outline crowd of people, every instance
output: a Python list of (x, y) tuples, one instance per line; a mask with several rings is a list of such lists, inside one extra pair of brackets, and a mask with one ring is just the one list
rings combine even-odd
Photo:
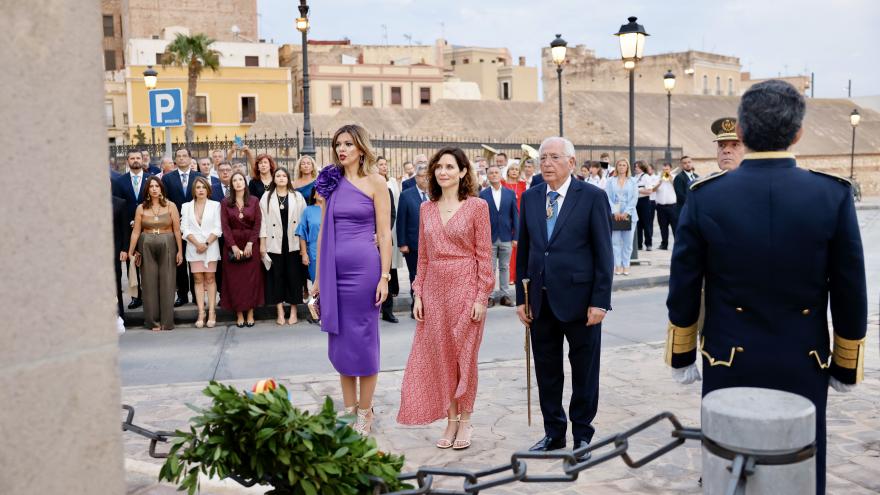
[[(118, 264), (130, 260), (131, 288), (143, 302), (146, 325), (154, 330), (173, 329), (173, 308), (192, 292), (199, 310), (196, 326), (216, 324), (215, 296), (219, 284), (220, 306), (237, 312), (237, 326), (252, 326), (255, 306), (276, 305), (278, 325), (297, 323), (295, 307), (285, 318), (285, 305), (297, 306), (308, 295), (328, 336), (328, 358), (339, 374), (345, 412), (355, 417), (354, 429), (370, 435), (374, 419), (373, 398), (380, 368), (379, 320), (397, 321), (388, 302), (400, 290), (396, 272), (403, 258), (408, 268), (416, 330), (403, 378), (397, 422), (408, 425), (447, 421), (436, 448), (466, 449), (471, 445), (478, 378), (478, 356), (488, 309), (494, 305), (513, 306), (530, 333), (545, 435), (530, 450), (543, 452), (565, 447), (569, 421), (578, 459), (588, 459), (598, 401), (602, 321), (611, 307), (612, 277), (628, 274), (632, 246), (652, 250), (655, 214), (661, 229), (661, 250), (675, 237), (671, 266), (667, 360), (677, 381), (688, 384), (701, 378), (694, 361), (702, 354), (706, 381), (702, 392), (733, 386), (762, 386), (802, 394), (817, 406), (817, 493), (824, 490), (824, 410), (828, 384), (843, 392), (860, 380), (866, 322), (864, 261), (852, 197), (840, 180), (798, 169), (788, 149), (801, 137), (804, 100), (789, 84), (773, 80), (753, 86), (744, 94), (737, 119), (723, 118), (713, 124), (720, 171), (698, 178), (691, 157), (681, 157), (676, 174), (671, 163), (662, 163), (659, 174), (649, 163), (604, 157), (577, 166), (574, 145), (562, 136), (545, 138), (536, 152), (511, 161), (503, 152), (469, 159), (460, 148), (446, 147), (403, 164), (404, 178), (390, 177), (388, 160), (373, 151), (367, 130), (357, 125), (342, 126), (331, 138), (331, 163), (319, 170), (312, 158), (299, 158), (292, 173), (267, 156), (236, 149), (249, 159), (249, 176), (226, 161), (223, 151), (195, 165), (186, 149), (177, 150), (173, 168), (150, 172), (139, 152), (128, 154), (129, 172), (112, 179)], [(562, 403), (564, 376), (563, 340), (568, 342), (572, 393), (567, 415)], [(787, 239), (807, 240), (816, 252), (799, 253), (783, 246)], [(835, 336), (830, 353), (826, 310), (830, 293)], [(796, 221), (804, 208), (816, 213), (813, 224)], [(771, 268), (799, 279), (793, 285), (774, 277)]]

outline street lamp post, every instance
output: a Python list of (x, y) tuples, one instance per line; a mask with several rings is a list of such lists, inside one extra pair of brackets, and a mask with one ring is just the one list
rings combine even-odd
[[(158, 80), (158, 72), (153, 69), (152, 65), (148, 65), (146, 70), (143, 72), (143, 76), (144, 82), (145, 87), (148, 91), (156, 88)], [(152, 144), (155, 148), (156, 142), (155, 128), (151, 124), (151, 130)]]
[[(144, 83), (147, 90), (151, 90), (156, 88), (158, 81), (158, 72), (149, 64), (143, 73)], [(171, 128), (167, 126), (165, 128), (165, 152), (164, 156), (167, 158), (172, 158), (171, 139)], [(153, 145), (155, 146), (155, 128), (151, 127)]]
[[(632, 16), (628, 18), (628, 23), (621, 26), (619, 31), (614, 35), (618, 36), (624, 68), (629, 71), (629, 160), (631, 169), (634, 170), (635, 165), (634, 122), (634, 75), (636, 63), (643, 57), (645, 40), (648, 35), (642, 25), (636, 23), (638, 17)], [(641, 264), (638, 255), (637, 236), (633, 236), (633, 246), (630, 264)]]
[(302, 42), (303, 76), (302, 86), (303, 90), (303, 142), (300, 154), (314, 158), (315, 154), (314, 139), (310, 119), (310, 91), (309, 70), (307, 48), (308, 41), (307, 37), (307, 33), (309, 29), (309, 22), (308, 18), (309, 8), (305, 0), (300, 0), (299, 11), (300, 17), (296, 19), (296, 29), (302, 33)]
[(860, 121), (860, 115), (857, 109), (854, 109), (850, 115), (850, 121), (852, 128), (852, 136), (851, 159), (851, 168), (849, 177), (851, 181), (854, 179), (854, 152), (855, 144), (856, 128)]
[(664, 158), (666, 162), (671, 164), (672, 157), (671, 154), (671, 94), (675, 86), (676, 81), (675, 76), (669, 69), (663, 78), (664, 87), (667, 92), (667, 145)]
[(561, 38), (561, 34), (556, 34), (556, 38), (550, 43), (552, 60), (557, 66), (558, 93), (559, 113), (559, 136), (563, 137), (563, 105), (562, 101), (563, 97), (562, 92), (562, 67), (565, 61), (567, 48), (567, 42)]

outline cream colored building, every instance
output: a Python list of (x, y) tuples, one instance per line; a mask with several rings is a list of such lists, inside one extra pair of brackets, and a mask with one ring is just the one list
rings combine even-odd
[[(108, 143), (112, 145), (121, 143), (129, 140), (128, 133), (128, 115), (127, 98), (125, 77), (126, 71), (122, 70), (104, 72), (104, 120), (107, 131)], [(149, 128), (143, 131), (149, 135)]]
[[(663, 83), (664, 76), (670, 69), (676, 77), (675, 94), (733, 96), (741, 94), (741, 66), (739, 58), (692, 50), (685, 52), (645, 56), (637, 65), (635, 71), (635, 91), (641, 93), (666, 93)], [(619, 58), (609, 59), (596, 57), (595, 51), (583, 45), (568, 48), (562, 76), (564, 90), (579, 90), (629, 92), (629, 75)], [(545, 99), (556, 94), (558, 88), (556, 66), (551, 57), (549, 46), (542, 49), (542, 79)]]
[(487, 48), (446, 45), (443, 52), (444, 66), (456, 77), (463, 81), (475, 82), (479, 87), (482, 99), (492, 101), (512, 101), (531, 102), (538, 101), (538, 93), (537, 68), (525, 66), (525, 57), (519, 57), (517, 65), (513, 65), (509, 50), (505, 48)]
[(310, 94), (311, 110), (315, 115), (333, 115), (343, 108), (369, 107), (376, 108), (404, 108), (408, 109), (427, 108), (443, 95), (444, 72), (441, 68), (428, 65), (331, 64), (311, 65), (310, 76), (311, 90)]
[(787, 76), (783, 76), (772, 78), (761, 78), (753, 79), (749, 72), (742, 72), (741, 90), (741, 94), (748, 90), (752, 85), (772, 79), (781, 80), (788, 82), (791, 84), (806, 96), (808, 95), (811, 87), (811, 80), (810, 76), (803, 75)]

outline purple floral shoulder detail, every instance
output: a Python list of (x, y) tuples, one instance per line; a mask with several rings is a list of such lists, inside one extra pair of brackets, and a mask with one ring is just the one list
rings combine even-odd
[(342, 178), (341, 172), (339, 168), (332, 164), (324, 167), (319, 173), (315, 183), (316, 192), (326, 199), (330, 197), (330, 196), (338, 186)]

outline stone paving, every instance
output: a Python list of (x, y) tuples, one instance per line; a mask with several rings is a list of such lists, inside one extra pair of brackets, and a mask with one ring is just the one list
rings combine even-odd
[[(375, 401), (377, 419), (373, 429), (381, 449), (406, 454), (406, 471), (423, 465), (479, 469), (507, 462), (512, 451), (525, 449), (543, 435), (536, 388), (533, 384), (532, 427), (526, 425), (525, 360), (486, 363), (480, 366), (480, 386), (473, 421), (475, 428), (472, 448), (464, 451), (441, 450), (432, 446), (443, 429), (442, 421), (426, 427), (403, 427), (396, 423), (402, 370), (382, 371)], [(635, 425), (661, 411), (672, 411), (685, 426), (699, 426), (699, 383), (684, 387), (672, 381), (662, 361), (663, 342), (607, 349), (603, 351), (599, 411), (594, 424), (597, 429), (595, 440)], [(863, 494), (880, 493), (880, 353), (878, 349), (878, 316), (871, 314), (865, 380), (849, 395), (830, 391), (828, 409), (828, 494)], [(692, 441), (638, 470), (629, 469), (618, 458), (584, 472), (576, 482), (551, 484), (512, 484), (484, 491), (494, 494), (548, 493), (561, 494), (588, 493), (601, 494), (677, 494), (700, 493), (700, 447)], [(203, 383), (123, 388), (122, 401), (136, 407), (135, 423), (155, 429), (183, 428), (192, 412), (185, 404), (206, 405), (208, 399), (200, 394)], [(124, 433), (128, 494), (151, 495), (176, 493), (174, 486), (155, 483), (161, 461), (148, 457), (146, 440), (133, 434)], [(303, 375), (279, 378), (291, 392), (296, 406), (315, 409), (326, 394), (342, 402), (336, 375)], [(638, 457), (669, 441), (670, 424), (663, 422), (632, 439), (630, 449)], [(266, 489), (241, 487), (233, 483), (211, 480), (201, 485), (203, 494), (261, 493)], [(531, 460), (528, 473), (561, 472), (561, 461), (541, 464)], [(254, 379), (229, 382), (243, 388), (252, 386)], [(462, 484), (447, 480), (438, 486), (460, 488)]]

